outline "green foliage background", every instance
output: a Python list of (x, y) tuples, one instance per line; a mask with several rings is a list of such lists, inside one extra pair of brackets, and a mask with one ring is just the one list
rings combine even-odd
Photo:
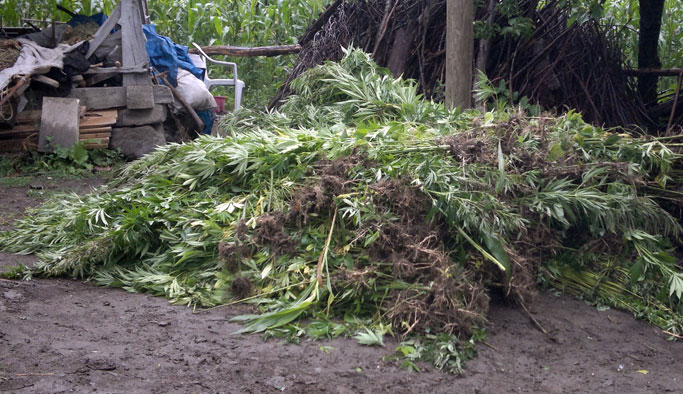
[[(638, 31), (640, 14), (637, 0), (605, 0), (602, 9), (602, 20), (607, 24), (614, 25), (614, 28), (618, 29), (623, 37), (623, 41), (626, 58), (630, 65), (635, 67), (637, 60)], [(664, 68), (680, 67), (683, 62), (683, 52), (681, 47), (683, 43), (683, 4), (678, 0), (666, 0), (659, 43), (659, 54)]]
[[(296, 43), (309, 24), (331, 0), (228, 0), (218, 1), (196, 0), (149, 0), (150, 17), (160, 33), (169, 36), (178, 43), (189, 45), (194, 41), (201, 45), (219, 45), (252, 46)], [(575, 17), (571, 23), (580, 23), (590, 18), (600, 19), (604, 25), (618, 30), (625, 52), (626, 61), (630, 65), (636, 65), (639, 21), (638, 0), (564, 0), (566, 6), (574, 8)], [(261, 108), (268, 102), (296, 59), (294, 55), (273, 58), (230, 58), (240, 66), (240, 78), (246, 82), (244, 105), (251, 108)], [(99, 12), (110, 13), (118, 0), (0, 0), (2, 22), (3, 26), (19, 26), (22, 18), (68, 20), (70, 16), (56, 9), (57, 3), (77, 13), (89, 15)], [(659, 47), (661, 60), (664, 68), (679, 67), (683, 62), (683, 6), (679, 0), (666, 0)], [(519, 2), (515, 0), (503, 0), (498, 7), (498, 12), (514, 14)], [(525, 31), (524, 18), (512, 18), (520, 24), (515, 28), (508, 28), (513, 35)], [(661, 87), (662, 91), (675, 85), (675, 78), (663, 78)], [(474, 0), (477, 5), (483, 0)], [(540, 1), (539, 8), (546, 2)]]

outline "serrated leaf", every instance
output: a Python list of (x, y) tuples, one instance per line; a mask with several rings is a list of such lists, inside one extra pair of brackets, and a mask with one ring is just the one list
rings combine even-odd
[(557, 144), (552, 145), (548, 153), (548, 160), (552, 162), (552, 161), (556, 161), (562, 157), (564, 156), (564, 151), (559, 143), (555, 143)]
[(634, 284), (641, 279), (645, 266), (643, 260), (639, 260), (629, 269), (630, 282), (632, 285)]
[(671, 276), (670, 282), (669, 293), (669, 297), (675, 294), (679, 301), (683, 295), (683, 273), (678, 273)]
[(367, 346), (384, 346), (383, 341), (383, 336), (380, 332), (371, 330), (366, 328), (364, 332), (360, 332), (354, 336), (354, 340), (355, 338), (359, 344)]

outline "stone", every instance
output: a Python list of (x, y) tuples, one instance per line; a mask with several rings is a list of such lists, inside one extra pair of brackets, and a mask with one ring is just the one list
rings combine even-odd
[(149, 109), (154, 107), (155, 103), (152, 85), (142, 85), (138, 86), (129, 86), (126, 88), (127, 100), (127, 109)]
[(118, 118), (116, 126), (123, 127), (138, 126), (161, 123), (165, 121), (167, 116), (167, 111), (165, 105), (157, 105), (150, 109), (119, 109), (118, 114)]
[(110, 141), (110, 148), (114, 149), (118, 148), (128, 159), (132, 160), (137, 159), (152, 151), (158, 146), (166, 145), (166, 141), (163, 128), (148, 125), (137, 127), (116, 127), (112, 129), (112, 133)]

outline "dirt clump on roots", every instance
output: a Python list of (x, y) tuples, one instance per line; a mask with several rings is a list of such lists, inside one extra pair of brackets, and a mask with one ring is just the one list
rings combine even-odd
[(286, 254), (294, 254), (296, 251), (296, 242), (290, 235), (285, 232), (285, 217), (281, 212), (263, 215), (257, 219), (256, 226), (251, 240), (255, 244), (269, 247), (272, 254), (276, 256), (280, 256)]
[(314, 181), (300, 188), (293, 193), (287, 217), (289, 224), (300, 229), (313, 220), (332, 217), (335, 207), (335, 197), (347, 193), (356, 192), (367, 193), (378, 212), (378, 218), (370, 220), (354, 230), (356, 239), (362, 239), (374, 232), (377, 238), (362, 250), (367, 259), (356, 259), (351, 267), (339, 266), (329, 279), (335, 292), (342, 293), (349, 289), (372, 296), (375, 291), (373, 285), (388, 278), (394, 282), (405, 283), (404, 287), (390, 290), (380, 304), (392, 324), (403, 335), (435, 328), (450, 334), (464, 334), (485, 321), (489, 301), (485, 285), (466, 268), (466, 263), (458, 264), (445, 251), (444, 241), (448, 233), (437, 221), (428, 221), (428, 197), (406, 179), (389, 179), (380, 181), (368, 186), (361, 185), (353, 179), (351, 170), (359, 166), (368, 168), (373, 165), (360, 155), (350, 155), (331, 161), (323, 160), (315, 164), (311, 174)]
[(448, 232), (436, 221), (428, 221), (429, 198), (407, 179), (389, 179), (380, 181), (368, 186), (359, 185), (349, 173), (357, 166), (369, 167), (373, 165), (360, 156), (351, 155), (332, 161), (319, 161), (313, 169), (316, 181), (302, 187), (293, 194), (287, 218), (290, 224), (300, 228), (315, 218), (330, 217), (335, 208), (335, 196), (365, 188), (378, 212), (379, 219), (370, 220), (354, 230), (356, 234), (355, 239), (361, 239), (371, 233), (377, 234), (376, 239), (363, 250), (368, 260), (356, 259), (352, 267), (339, 267), (330, 278), (332, 287), (337, 292), (342, 293), (348, 289), (363, 293), (374, 293), (373, 284), (388, 278), (407, 285), (390, 291), (380, 304), (390, 322), (403, 335), (435, 328), (450, 334), (464, 334), (485, 321), (489, 300), (484, 283), (469, 270), (466, 263), (458, 264), (446, 252), (445, 241)]
[(320, 185), (314, 185), (312, 186), (305, 186), (300, 189), (293, 195), (288, 214), (288, 221), (295, 223), (300, 228), (307, 224), (309, 219), (309, 215), (314, 214), (318, 214), (329, 209), (332, 203), (332, 199), (330, 195), (326, 194)]
[[(499, 165), (498, 153), (496, 148), (499, 144), (505, 163), (506, 173), (523, 174), (535, 170), (543, 179), (556, 179), (561, 178), (580, 179), (589, 167), (585, 164), (574, 154), (563, 149), (553, 156), (554, 149), (562, 149), (559, 145), (553, 146), (547, 131), (551, 127), (547, 124), (553, 117), (549, 114), (531, 120), (522, 113), (512, 114), (509, 121), (487, 127), (481, 125), (479, 120), (475, 119), (473, 123), (473, 129), (451, 135), (436, 142), (440, 145), (446, 145), (450, 154), (459, 162), (464, 165), (476, 163), (495, 167)], [(645, 183), (634, 175), (629, 175), (628, 163), (600, 162), (599, 166), (608, 168), (612, 173), (627, 177), (630, 183)], [(529, 147), (519, 143), (520, 139), (528, 141)]]
[(444, 244), (447, 233), (438, 222), (427, 221), (428, 198), (406, 179), (392, 179), (379, 182), (372, 186), (378, 208), (399, 216), (394, 220), (370, 224), (379, 229), (379, 238), (369, 247), (370, 258), (391, 264), (391, 274), (394, 278), (411, 284), (411, 288), (391, 290), (382, 305), (393, 325), (405, 335), (414, 331), (421, 332), (436, 327), (449, 334), (463, 334), (484, 321), (488, 308), (489, 299), (484, 285), (466, 268), (466, 264), (458, 264), (446, 253)]
[(233, 295), (238, 299), (243, 299), (248, 297), (251, 293), (253, 289), (253, 285), (248, 278), (239, 276), (234, 279), (231, 284), (230, 288)]
[(440, 143), (448, 146), (451, 155), (464, 165), (476, 162), (482, 162), (490, 164), (495, 163), (495, 152), (491, 150), (490, 145), (487, 140), (486, 136), (481, 134), (477, 135), (475, 131), (470, 131), (452, 135), (445, 138)]
[(222, 242), (218, 244), (218, 251), (219, 255), (223, 258), (228, 259), (233, 257), (236, 249), (235, 244), (226, 242)]
[(248, 228), (244, 219), (239, 221), (239, 222), (235, 231), (233, 242), (225, 241), (220, 242), (217, 247), (221, 260), (232, 273), (239, 271), (239, 265), (243, 258), (248, 258), (251, 254), (251, 250), (248, 241)]
[(368, 165), (364, 156), (352, 154), (332, 161), (328, 160), (321, 160), (315, 164), (313, 171), (319, 180), (313, 184), (304, 186), (298, 189), (292, 196), (287, 217), (287, 221), (295, 224), (299, 229), (308, 223), (310, 216), (315, 216), (325, 214), (331, 214), (334, 204), (334, 197), (344, 193), (353, 182), (347, 175), (350, 169), (360, 165)]

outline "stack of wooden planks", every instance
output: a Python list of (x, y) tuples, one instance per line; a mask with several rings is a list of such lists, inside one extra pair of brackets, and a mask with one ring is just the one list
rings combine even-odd
[(108, 148), (112, 130), (112, 126), (116, 123), (118, 115), (116, 109), (111, 109), (107, 110), (103, 110), (86, 112), (80, 120), (79, 127), (79, 140), (84, 142), (86, 148)]
[[(116, 109), (90, 111), (86, 111), (85, 107), (81, 105), (79, 113), (80, 117), (79, 122), (79, 141), (84, 142), (86, 148), (90, 149), (103, 148), (108, 148), (112, 130), (112, 126), (116, 123), (118, 115)], [(0, 129), (0, 152), (16, 152), (28, 148), (37, 147), (40, 129), (41, 111), (25, 111), (17, 115), (16, 120), (16, 125), (10, 129)]]

